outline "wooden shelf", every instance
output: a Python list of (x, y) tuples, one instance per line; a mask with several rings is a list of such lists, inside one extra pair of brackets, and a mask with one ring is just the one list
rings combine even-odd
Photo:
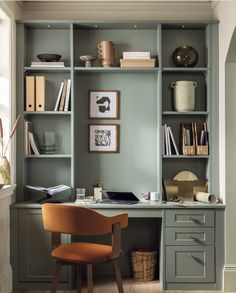
[(206, 156), (200, 155), (189, 156), (183, 155), (165, 155), (164, 154), (163, 159), (209, 159), (209, 155), (204, 155)]
[(41, 111), (43, 112), (39, 111), (38, 112), (36, 111), (34, 112), (24, 111), (24, 116), (29, 115), (70, 115), (73, 113), (70, 111)]
[(155, 67), (156, 68), (140, 68), (142, 67), (137, 68), (133, 68), (115, 67), (76, 67), (73, 69), (77, 72), (81, 72), (96, 73), (135, 73), (155, 73), (159, 72), (159, 68)]
[(52, 155), (46, 154), (42, 154), (38, 155), (25, 155), (25, 158), (28, 159), (28, 158), (33, 159), (31, 158), (35, 159), (48, 158), (58, 159), (56, 158), (67, 158), (71, 159), (72, 156), (67, 154), (50, 154)]
[(24, 71), (27, 72), (25, 71), (32, 72), (52, 72), (57, 73), (57, 72), (59, 73), (64, 72), (69, 73), (71, 71), (71, 67), (24, 67)]
[(177, 73), (179, 72), (184, 73), (182, 72), (195, 73), (204, 73), (210, 70), (209, 69), (208, 67), (190, 67), (186, 68), (180, 67), (181, 68), (173, 67), (163, 67), (162, 71), (165, 72), (173, 72)]
[(163, 115), (171, 115), (176, 116), (174, 115), (181, 116), (193, 116), (191, 115), (195, 116), (200, 115), (204, 116), (208, 116), (209, 114), (209, 112), (207, 111), (193, 111), (185, 112), (169, 111), (163, 111)]

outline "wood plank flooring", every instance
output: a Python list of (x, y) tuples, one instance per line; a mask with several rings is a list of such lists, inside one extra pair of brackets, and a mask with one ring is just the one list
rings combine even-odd
[[(175, 293), (220, 293), (223, 291), (191, 291), (193, 290), (185, 291), (161, 291), (160, 289), (160, 285), (158, 281), (146, 282), (140, 282), (134, 281), (131, 279), (125, 279), (124, 281), (123, 279), (124, 292), (127, 293), (166, 293), (168, 292)], [(96, 281), (94, 284), (93, 293), (116, 293), (118, 292), (116, 284), (113, 280), (111, 280), (106, 281)], [(11, 292), (13, 293), (50, 293), (50, 291), (36, 290), (37, 291), (31, 290), (22, 290), (18, 291)], [(76, 293), (76, 291), (74, 290), (58, 290), (57, 293)], [(83, 287), (82, 292), (83, 293), (87, 293), (87, 288)]]

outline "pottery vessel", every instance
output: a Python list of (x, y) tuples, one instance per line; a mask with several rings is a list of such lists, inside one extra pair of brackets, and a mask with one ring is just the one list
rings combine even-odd
[(171, 83), (171, 86), (174, 90), (174, 108), (176, 111), (183, 112), (190, 111), (194, 111), (195, 107), (195, 89), (197, 85), (197, 83), (193, 81), (177, 81)]
[(1, 155), (0, 160), (0, 185), (5, 185), (10, 184), (10, 165), (6, 157), (2, 157)]
[(102, 66), (105, 67), (110, 67), (113, 65), (115, 57), (115, 46), (113, 42), (109, 41), (102, 41), (98, 44), (97, 49), (98, 47), (98, 57), (102, 62)]

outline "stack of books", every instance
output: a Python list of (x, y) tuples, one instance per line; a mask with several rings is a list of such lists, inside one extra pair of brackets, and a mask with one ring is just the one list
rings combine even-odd
[(140, 52), (123, 52), (123, 59), (120, 59), (120, 67), (124, 67), (128, 68), (133, 67), (155, 67), (155, 58), (151, 58), (151, 56), (150, 52), (144, 52), (138, 51)]
[(63, 61), (57, 62), (48, 62), (36, 61), (34, 62), (35, 61), (31, 62), (31, 67), (60, 67), (58, 68), (62, 67), (66, 67), (65, 66)]
[(69, 111), (70, 98), (71, 88), (71, 79), (67, 79), (62, 82), (61, 83), (57, 98), (54, 109), (54, 111)]

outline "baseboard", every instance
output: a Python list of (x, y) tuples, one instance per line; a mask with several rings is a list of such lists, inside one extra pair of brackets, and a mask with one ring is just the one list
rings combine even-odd
[(11, 293), (12, 291), (12, 270), (10, 265), (6, 270), (0, 273), (0, 293)]
[(236, 265), (229, 265), (224, 267), (224, 291), (228, 292), (231, 291), (236, 291), (236, 281), (235, 283), (236, 277)]

